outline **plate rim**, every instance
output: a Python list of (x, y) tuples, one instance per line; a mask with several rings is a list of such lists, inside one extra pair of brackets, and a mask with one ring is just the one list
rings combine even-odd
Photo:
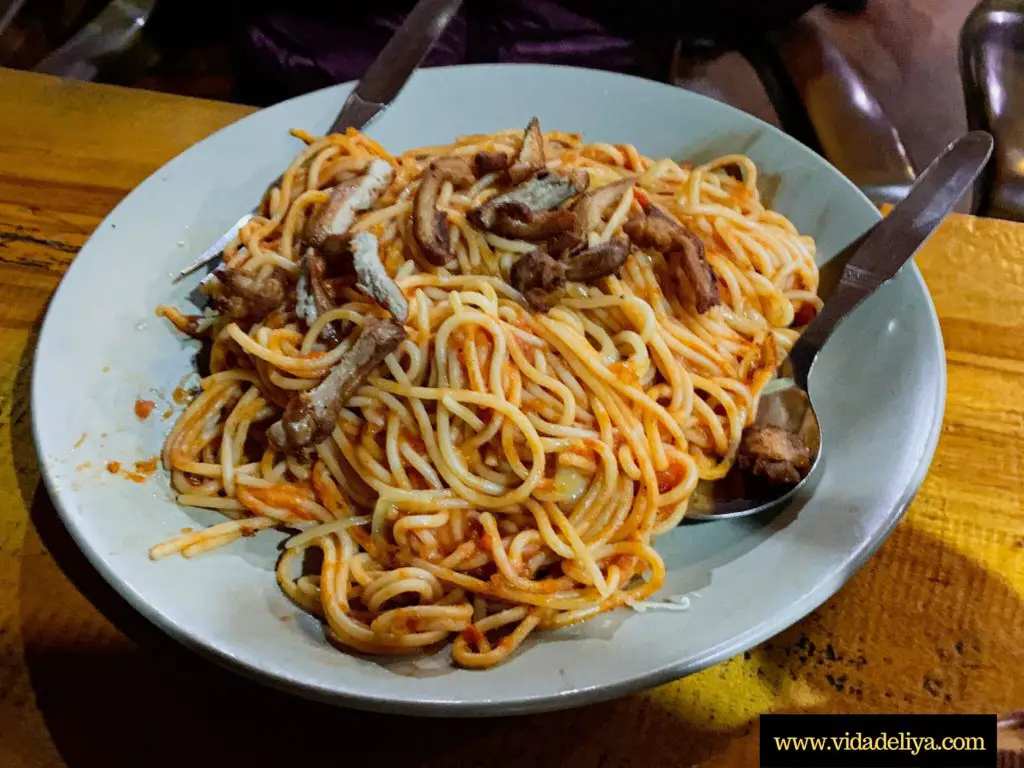
[[(70, 514), (56, 485), (55, 466), (44, 450), (38, 419), (33, 418), (31, 430), (40, 468), (40, 475), (61, 522), (94, 569), (141, 616), (182, 645), (218, 665), (274, 689), (324, 703), (375, 712), (433, 717), (481, 717), (547, 712), (606, 701), (660, 685), (700, 671), (755, 646), (802, 619), (834, 595), (868, 561), (902, 519), (927, 476), (941, 434), (947, 391), (947, 369), (944, 343), (935, 304), (916, 264), (912, 260), (904, 271), (925, 299), (930, 330), (925, 343), (933, 344), (937, 352), (935, 412), (931, 416), (930, 433), (919, 460), (896, 503), (885, 510), (884, 521), (849, 552), (834, 574), (798, 597), (784, 613), (774, 615), (693, 658), (670, 663), (630, 678), (609, 683), (578, 687), (566, 692), (486, 701), (413, 700), (347, 691), (308, 683), (254, 665), (197, 634), (188, 631), (144, 600), (128, 581), (119, 575), (90, 543), (76, 516)], [(684, 91), (688, 98), (709, 102), (772, 134), (816, 158), (855, 194), (870, 204), (865, 195), (825, 159), (778, 128), (742, 110), (699, 93), (634, 76), (563, 65), (521, 64), (474, 64), (427, 68), (442, 77), (449, 70), (564, 70), (663, 88), (666, 93)], [(39, 360), (44, 341), (55, 320), (53, 314), (68, 276), (72, 274), (93, 239), (92, 233), (62, 277), (48, 304), (32, 356), (30, 413), (44, 400), (39, 372)], [(237, 119), (182, 150), (143, 179), (106, 215), (93, 232), (99, 230), (145, 185), (183, 154), (224, 131), (265, 111), (261, 109)], [(327, 90), (339, 94), (339, 105), (356, 82), (337, 84), (266, 107), (286, 111), (293, 102)]]

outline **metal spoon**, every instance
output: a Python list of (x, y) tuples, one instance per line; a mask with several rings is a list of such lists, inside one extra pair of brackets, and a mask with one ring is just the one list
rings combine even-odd
[(819, 291), (825, 305), (794, 345), (780, 370), (779, 384), (790, 379), (791, 386), (773, 389), (769, 386), (761, 398), (754, 424), (779, 426), (800, 436), (812, 453), (811, 471), (795, 486), (775, 486), (751, 480), (735, 468), (723, 480), (700, 484), (691, 502), (686, 519), (715, 520), (753, 515), (785, 502), (803, 487), (818, 465), (822, 433), (808, 394), (808, 381), (819, 352), (842, 321), (866, 298), (892, 279), (905, 263), (909, 261), (947, 216), (983, 170), (993, 151), (993, 138), (986, 132), (974, 131), (952, 143), (920, 176), (904, 200), (885, 217), (821, 269)]

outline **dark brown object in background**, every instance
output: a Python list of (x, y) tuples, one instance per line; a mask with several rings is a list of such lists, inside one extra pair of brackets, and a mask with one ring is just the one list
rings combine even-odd
[(913, 167), (923, 168), (951, 142), (967, 130), (956, 54), (959, 31), (978, 0), (871, 0), (863, 13), (850, 16), (815, 10), (806, 19), (819, 27), (859, 75), (903, 139)]
[(971, 127), (988, 131), (996, 138), (996, 150), (988, 173), (980, 183), (976, 194), (983, 199), (987, 215), (1024, 221), (1024, 166), (1021, 162), (1021, 153), (1024, 148), (1024, 0), (983, 0), (971, 14), (961, 33), (960, 52), (967, 118)]
[(916, 175), (902, 140), (891, 120), (865, 83), (864, 79), (843, 54), (834, 40), (812, 21), (798, 20), (791, 25), (745, 48), (743, 52), (755, 67), (775, 105), (784, 129), (823, 155), (877, 204), (895, 204), (905, 196)]
[(0, 3), (0, 66), (17, 69), (31, 69), (50, 52), (68, 40), (73, 34), (107, 5), (110, 0), (19, 0), (8, 3)]
[[(786, 65), (796, 74), (813, 70), (816, 62), (828, 63), (832, 56), (842, 56), (843, 66), (853, 71), (901, 138), (911, 165), (921, 169), (951, 141), (967, 130), (956, 54), (959, 31), (978, 0), (870, 0), (863, 12), (853, 15), (836, 13), (820, 7), (810, 12), (799, 23), (814, 28), (805, 34), (827, 42), (829, 50), (807, 51), (785, 49)], [(676, 64), (674, 83), (729, 103), (776, 125), (782, 124), (751, 63), (735, 52), (709, 58), (684, 54)], [(846, 143), (865, 142), (864, 134), (839, 122), (835, 134)], [(806, 88), (811, 102), (819, 98), (813, 87)], [(819, 107), (806, 104), (808, 112), (821, 114)]]
[(1024, 764), (1024, 709), (999, 718), (997, 737), (998, 761), (997, 768), (1022, 768)]
[[(0, 65), (17, 69), (35, 69), (48, 73), (214, 99), (231, 100), (235, 93), (227, 44), (231, 3), (200, 3), (196, 0), (170, 0), (139, 2), (120, 0), (0, 0)], [(77, 42), (86, 50), (65, 50)]]
[[(224, 100), (235, 100), (235, 80), (231, 58), (226, 42), (231, 36), (231, 18), (233, 2), (204, 2), (200, 0), (159, 0), (146, 30), (146, 40), (160, 55), (160, 60), (133, 83), (137, 87), (177, 94)], [(203, 24), (197, 24), (195, 19), (203, 19)]]

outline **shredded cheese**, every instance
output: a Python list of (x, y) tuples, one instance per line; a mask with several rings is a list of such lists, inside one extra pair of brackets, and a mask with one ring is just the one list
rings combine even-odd
[(631, 608), (638, 613), (643, 613), (649, 610), (654, 611), (681, 612), (685, 612), (689, 610), (691, 606), (690, 596), (686, 595), (671, 595), (662, 600), (645, 600), (641, 601), (627, 600), (626, 604)]

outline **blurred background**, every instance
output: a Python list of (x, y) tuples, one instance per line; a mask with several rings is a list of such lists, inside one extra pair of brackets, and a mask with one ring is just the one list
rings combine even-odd
[[(1005, 218), (1024, 218), (1022, 142), (1014, 120), (1018, 66), (1024, 66), (1024, 0), (770, 0), (719, 0), (698, 11), (694, 3), (663, 0), (633, 0), (628, 20), (612, 0), (588, 0), (583, 27), (572, 27), (573, 2), (548, 0), (468, 0), (430, 62), (543, 60), (627, 71), (679, 85), (729, 103), (773, 123), (824, 155), (878, 203), (897, 202), (915, 176), (948, 142), (971, 126), (993, 131), (999, 145), (995, 164), (966, 208)], [(391, 0), (363, 3), (309, 1), (298, 11), (281, 2), (199, 2), (195, 0), (0, 0), (0, 66), (261, 106), (329, 84), (358, 77), (411, 3)], [(576, 37), (577, 47), (556, 45), (562, 22)], [(529, 38), (530, 44), (505, 45), (502, 34)], [(497, 30), (493, 44), (482, 41), (483, 30)], [(485, 14), (490, 26), (478, 24), (475, 14)]]

